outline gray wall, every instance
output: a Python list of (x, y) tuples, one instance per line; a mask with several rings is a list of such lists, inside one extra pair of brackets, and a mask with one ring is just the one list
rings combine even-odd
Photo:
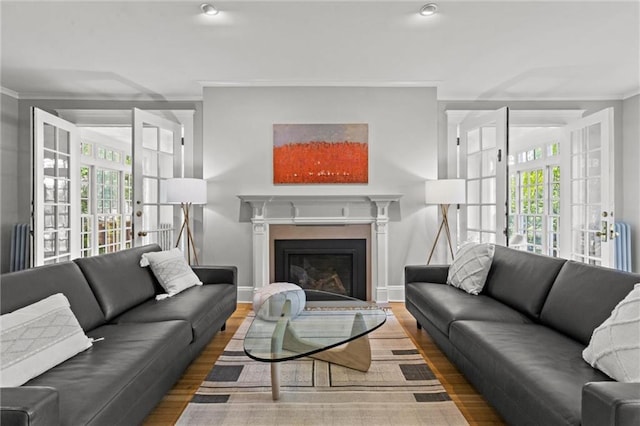
[(633, 256), (632, 267), (635, 272), (640, 272), (640, 94), (623, 100), (623, 121), (622, 136), (623, 140), (621, 153), (622, 157), (622, 164), (623, 190), (621, 218), (632, 226), (632, 250)]
[(1, 182), (0, 187), (0, 272), (9, 272), (10, 248), (10, 243), (12, 228), (14, 224), (18, 223), (18, 188), (16, 184), (18, 173), (18, 160), (20, 147), (18, 137), (18, 117), (19, 103), (17, 99), (1, 93), (1, 118), (0, 165)]
[[(432, 88), (324, 88), (276, 87), (272, 88), (205, 88), (203, 102), (204, 178), (208, 180), (209, 202), (205, 207), (204, 220), (205, 234), (204, 263), (231, 264), (238, 266), (240, 286), (252, 286), (252, 225), (240, 217), (241, 205), (238, 194), (303, 194), (311, 192), (326, 194), (355, 194), (400, 193), (404, 195), (389, 227), (389, 286), (402, 287), (404, 264), (424, 263), (436, 230), (436, 207), (424, 206), (424, 180), (437, 178), (437, 111), (436, 90)], [(273, 185), (272, 168), (273, 123), (369, 123), (369, 185)]]
[[(446, 170), (447, 134), (447, 121), (446, 110), (492, 110), (506, 106), (513, 110), (577, 109), (585, 110), (585, 116), (613, 106), (614, 112), (615, 164), (615, 210), (618, 220), (631, 223), (635, 230), (635, 258), (640, 260), (640, 255), (637, 248), (640, 235), (638, 230), (639, 224), (638, 210), (640, 205), (638, 167), (639, 161), (638, 146), (639, 142), (638, 135), (639, 118), (638, 111), (638, 95), (623, 101), (619, 100), (601, 101), (438, 101), (439, 113), (438, 119), (439, 131), (440, 178), (448, 175)], [(635, 272), (640, 271), (640, 267), (637, 260), (633, 265)]]

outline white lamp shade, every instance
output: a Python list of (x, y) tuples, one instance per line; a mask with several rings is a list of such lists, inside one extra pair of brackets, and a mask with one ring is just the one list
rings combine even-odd
[(161, 186), (161, 201), (170, 204), (192, 203), (193, 204), (207, 204), (207, 188), (206, 181), (201, 179), (189, 178), (172, 178), (162, 181)]
[(445, 205), (454, 204), (464, 204), (466, 201), (466, 183), (464, 179), (445, 179), (441, 180), (433, 180), (425, 182), (425, 204), (441, 204)]

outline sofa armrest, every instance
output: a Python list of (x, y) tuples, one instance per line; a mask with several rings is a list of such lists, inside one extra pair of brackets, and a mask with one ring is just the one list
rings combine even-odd
[(448, 275), (449, 265), (409, 265), (405, 267), (405, 284), (413, 282), (422, 282), (446, 284), (447, 277)]
[(237, 267), (233, 266), (191, 266), (197, 276), (205, 285), (210, 284), (230, 284), (237, 285)]
[(583, 386), (582, 393), (582, 426), (628, 426), (640, 424), (640, 383), (600, 382), (590, 382)]
[(14, 426), (23, 425), (27, 426), (50, 425), (55, 425), (60, 424), (59, 411), (59, 399), (57, 390), (50, 387), (38, 387), (22, 386), (24, 387), (0, 388), (0, 423), (4, 426)]

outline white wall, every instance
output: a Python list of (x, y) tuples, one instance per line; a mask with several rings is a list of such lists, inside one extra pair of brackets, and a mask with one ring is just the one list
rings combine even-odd
[[(349, 194), (400, 193), (404, 195), (398, 208), (393, 210), (389, 233), (389, 286), (403, 287), (404, 265), (424, 263), (436, 229), (436, 208), (424, 206), (424, 180), (437, 178), (437, 111), (436, 90), (432, 88), (339, 88), (263, 87), (259, 88), (205, 88), (203, 102), (203, 177), (208, 180), (209, 203), (204, 207), (204, 231), (203, 264), (229, 264), (238, 266), (238, 286), (252, 286), (252, 236), (251, 225), (237, 195), (242, 194)], [(272, 168), (273, 128), (274, 123), (369, 123), (369, 185), (273, 185)]]
[(623, 135), (622, 158), (622, 173), (624, 181), (624, 193), (621, 217), (632, 226), (632, 250), (633, 256), (632, 267), (635, 272), (640, 272), (640, 94), (623, 100), (623, 126), (622, 131)]
[(1, 114), (0, 167), (1, 180), (0, 193), (0, 272), (4, 273), (9, 271), (10, 249), (10, 243), (12, 228), (14, 224), (18, 223), (18, 187), (16, 183), (18, 172), (18, 153), (19, 149), (18, 134), (18, 118), (19, 100), (2, 93), (1, 98)]

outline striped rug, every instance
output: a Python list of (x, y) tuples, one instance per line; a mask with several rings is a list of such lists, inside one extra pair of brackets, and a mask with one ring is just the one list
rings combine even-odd
[(388, 319), (384, 325), (369, 335), (372, 349), (372, 363), (369, 371), (365, 373), (306, 357), (281, 364), (281, 400), (272, 401), (269, 364), (252, 360), (245, 355), (243, 349), (243, 338), (253, 318), (248, 316), (231, 340), (178, 420), (178, 425), (276, 426), (291, 425), (360, 425), (364, 426), (387, 425), (468, 425), (464, 418), (391, 312), (388, 310)]

